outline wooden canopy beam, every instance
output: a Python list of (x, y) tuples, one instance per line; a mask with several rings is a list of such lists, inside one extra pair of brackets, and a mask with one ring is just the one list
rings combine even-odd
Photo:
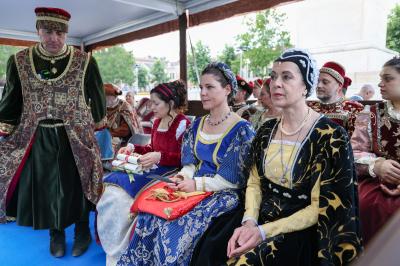
[[(263, 10), (285, 3), (302, 1), (300, 0), (263, 0), (259, 1), (251, 0), (240, 0), (221, 6), (197, 13), (189, 15), (189, 27), (195, 26), (228, 18), (236, 15)], [(155, 36), (174, 31), (179, 30), (179, 18), (174, 20), (163, 23), (143, 29), (125, 34), (89, 45), (87, 50), (91, 50), (129, 42)]]
[(179, 38), (180, 50), (180, 79), (184, 81), (186, 85), (187, 83), (187, 46), (186, 41), (187, 19), (187, 15), (188, 14), (184, 13), (179, 16)]

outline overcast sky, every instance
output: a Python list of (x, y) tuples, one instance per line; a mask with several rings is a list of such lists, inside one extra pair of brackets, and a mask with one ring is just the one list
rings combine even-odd
[[(225, 44), (235, 45), (236, 41), (235, 38), (238, 34), (246, 32), (246, 28), (243, 24), (244, 16), (237, 16), (235, 17), (190, 28), (188, 32), (191, 38), (193, 45), (199, 40), (201, 41), (210, 47), (212, 57), (216, 57), (223, 49)], [(125, 46), (128, 50), (133, 51), (134, 57), (145, 57), (149, 56), (164, 57), (169, 61), (179, 61), (179, 31), (173, 32), (125, 44)], [(389, 9), (393, 8), (396, 3), (400, 4), (400, 0), (381, 0), (384, 5)], [(287, 6), (278, 7), (278, 12), (287, 12)], [(290, 31), (289, 25), (284, 25), (284, 30)], [(254, 17), (255, 13), (245, 15)], [(190, 49), (190, 45), (188, 41), (188, 49)], [(305, 0), (308, 1), (317, 1), (315, 0)]]
[[(192, 41), (193, 45), (200, 40), (205, 44), (209, 46), (211, 51), (211, 55), (214, 57), (223, 50), (225, 44), (233, 45), (235, 42), (235, 36), (246, 31), (246, 27), (241, 24), (245, 16), (239, 16), (212, 23), (200, 25), (189, 29), (188, 32)], [(133, 51), (135, 57), (145, 57), (149, 56), (164, 57), (171, 61), (175, 61), (179, 60), (179, 31), (174, 32), (125, 44), (125, 46), (128, 50)], [(187, 43), (189, 50), (191, 44)]]

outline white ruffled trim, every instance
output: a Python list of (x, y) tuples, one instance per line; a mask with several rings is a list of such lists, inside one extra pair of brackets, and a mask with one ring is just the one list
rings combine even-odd
[[(226, 189), (237, 189), (238, 187), (239, 186), (228, 181), (218, 174), (217, 174), (213, 177), (209, 177), (205, 176), (201, 177), (193, 177), (196, 183), (196, 190), (199, 191), (218, 191)], [(204, 185), (206, 187), (203, 187), (203, 183)]]
[(177, 128), (176, 133), (176, 140), (178, 140), (181, 135), (185, 132), (187, 125), (187, 121), (185, 120), (181, 120)]
[(270, 142), (276, 144), (290, 145), (299, 147), (301, 144), (301, 142), (292, 141), (288, 140), (276, 140), (274, 139)]
[(180, 175), (184, 177), (184, 179), (192, 179), (194, 175), (196, 168), (194, 164), (189, 164), (189, 165), (182, 166), (184, 167), (176, 174), (179, 175)]
[(216, 134), (209, 134), (205, 133), (202, 131), (200, 131), (200, 136), (204, 139), (208, 141), (214, 141), (219, 139), (223, 134), (224, 133)]

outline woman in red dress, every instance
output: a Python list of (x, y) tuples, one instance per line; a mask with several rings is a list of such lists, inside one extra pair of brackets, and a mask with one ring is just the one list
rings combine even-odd
[(367, 244), (372, 238), (383, 226), (389, 219), (400, 208), (400, 134), (400, 57), (395, 57), (384, 64), (383, 68), (380, 74), (380, 81), (379, 85), (384, 101), (371, 106), (370, 111), (360, 114), (356, 121), (356, 127), (351, 140), (357, 165), (357, 169), (359, 181), (360, 219), (362, 224), (363, 238)]

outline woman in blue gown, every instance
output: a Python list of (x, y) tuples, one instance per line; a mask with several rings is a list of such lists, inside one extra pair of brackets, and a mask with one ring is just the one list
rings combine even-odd
[(169, 186), (174, 189), (186, 192), (205, 191), (214, 192), (211, 196), (204, 199), (190, 211), (180, 217), (170, 221), (148, 213), (138, 213), (134, 234), (128, 248), (116, 265), (189, 265), (194, 250), (201, 237), (213, 224), (220, 217), (228, 213), (235, 212), (240, 204), (239, 193), (245, 182), (245, 162), (254, 132), (250, 124), (231, 111), (228, 105), (228, 100), (236, 93), (237, 85), (235, 77), (231, 70), (224, 63), (211, 63), (203, 70), (200, 82), (202, 107), (210, 113), (205, 116), (197, 119), (185, 134), (182, 146), (182, 170), (172, 179), (179, 184)]

